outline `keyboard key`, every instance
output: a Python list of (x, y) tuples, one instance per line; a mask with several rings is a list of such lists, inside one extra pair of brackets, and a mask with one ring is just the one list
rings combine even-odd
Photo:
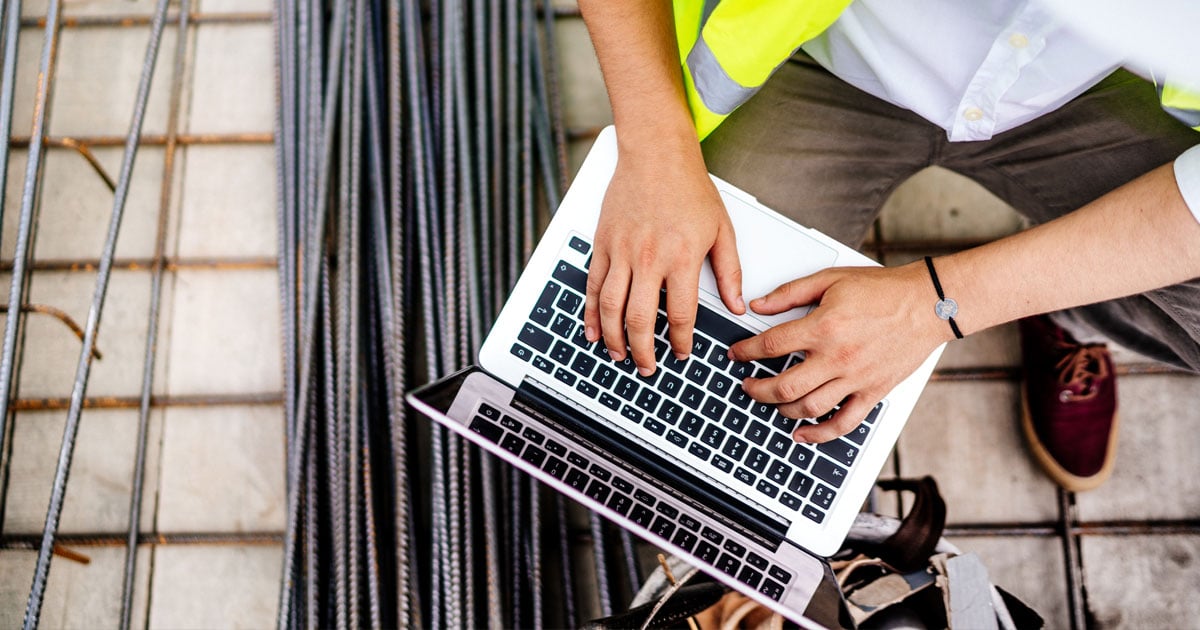
[(600, 391), (598, 387), (588, 381), (580, 380), (576, 386), (576, 390), (582, 393), (589, 398), (595, 398)]
[(701, 336), (693, 334), (692, 354), (697, 358), (702, 359), (705, 357), (711, 345), (710, 341)]
[(622, 478), (618, 477), (614, 477), (612, 481), (614, 487), (618, 490), (627, 494), (631, 494), (634, 490), (633, 484)]
[(767, 358), (758, 360), (759, 364), (765, 367), (775, 374), (777, 374), (783, 371), (787, 364), (788, 356), (780, 357)]
[(686, 528), (693, 531), (700, 531), (701, 523), (695, 518), (686, 514), (681, 514), (678, 520), (681, 525)]
[(720, 549), (709, 543), (704, 541), (700, 541), (695, 550), (696, 557), (703, 561), (710, 563), (714, 563), (720, 554)]
[(632, 510), (629, 516), (630, 520), (639, 525), (644, 527), (648, 527), (654, 518), (654, 513), (649, 509), (641, 505), (635, 505)]
[(569, 246), (579, 252), (586, 255), (590, 250), (590, 245), (582, 239), (573, 235), (569, 242)]
[(776, 461), (770, 465), (766, 475), (772, 482), (781, 485), (786, 484), (791, 475), (793, 469), (784, 462)]
[(665, 401), (659, 411), (658, 418), (668, 424), (673, 425), (683, 416), (683, 408), (671, 401)]
[(719, 447), (727, 433), (717, 425), (713, 424), (707, 426), (700, 439), (706, 445), (714, 449)]
[(704, 527), (701, 533), (701, 536), (715, 544), (721, 544), (724, 540), (724, 536), (719, 532), (709, 527)]
[(513, 434), (505, 434), (500, 443), (501, 447), (515, 454), (519, 455), (526, 444), (525, 440)]
[(627, 373), (631, 374), (635, 372), (637, 367), (632, 358), (631, 354), (627, 352), (625, 358), (620, 361), (614, 362), (614, 365), (619, 369)]
[(805, 497), (813, 486), (814, 482), (812, 478), (800, 472), (796, 472), (788, 486), (788, 488), (793, 492), (800, 497)]
[(675, 519), (679, 513), (678, 509), (671, 505), (665, 502), (659, 504), (656, 511), (670, 519)]
[(756, 486), (756, 490), (772, 498), (774, 498), (778, 493), (778, 487), (765, 480), (760, 480)]
[(692, 443), (688, 448), (688, 452), (699, 459), (706, 461), (711, 454), (711, 451), (706, 447), (698, 443)]
[(780, 600), (784, 592), (784, 586), (770, 579), (765, 579), (758, 589), (758, 592), (767, 597), (775, 601)]
[(556, 266), (552, 276), (581, 294), (586, 294), (586, 286), (587, 276), (585, 272), (565, 261), (560, 261)]
[(580, 470), (572, 468), (567, 474), (564, 482), (571, 487), (577, 490), (583, 491), (589, 481), (586, 475)]
[(691, 385), (686, 385), (680, 399), (683, 404), (694, 410), (698, 410), (702, 404), (705, 396), (701, 390)]
[(811, 499), (812, 503), (817, 506), (826, 510), (830, 508), (836, 495), (836, 493), (823, 485), (818, 484)]
[(645, 504), (646, 506), (653, 507), (657, 501), (656, 497), (643, 490), (639, 489), (634, 492), (634, 498), (641, 503)]
[(592, 343), (586, 339), (586, 328), (582, 325), (576, 326), (576, 328), (571, 338), (571, 342), (575, 345), (583, 349), (587, 349)]
[(492, 423), (481, 417), (475, 417), (469, 425), (470, 429), (486, 438), (493, 443), (498, 442), (504, 434), (504, 430), (500, 427)]
[(666, 436), (668, 441), (674, 445), (681, 448), (686, 447), (688, 440), (686, 436), (673, 429), (668, 431)]
[(667, 358), (670, 348), (669, 344), (662, 339), (656, 337), (654, 340), (654, 346), (655, 358), (657, 362), (662, 363)]
[(639, 387), (636, 381), (626, 376), (621, 376), (613, 390), (618, 396), (627, 401), (633, 401)]
[(548, 326), (553, 314), (552, 306), (561, 286), (554, 282), (549, 282), (543, 290), (530, 315), (530, 319), (543, 326)]
[(681, 392), (683, 385), (683, 381), (673, 374), (665, 373), (659, 384), (658, 389), (668, 396), (677, 397)]
[(846, 479), (846, 470), (826, 459), (820, 457), (813, 467), (813, 474), (817, 477), (838, 489)]
[(748, 421), (748, 416), (734, 409), (730, 409), (727, 413), (723, 424), (733, 432), (740, 434)]
[(744, 390), (741, 384), (735, 384), (728, 399), (731, 404), (743, 410), (748, 408), (754, 401)]
[(550, 328), (555, 334), (564, 339), (570, 339), (576, 325), (576, 321), (574, 317), (560, 313), (556, 317)]
[(563, 457), (567, 457), (567, 451), (566, 447), (551, 439), (546, 442), (545, 447), (551, 453)]
[(557, 308), (564, 312), (573, 316), (578, 314), (578, 311), (583, 302), (583, 298), (579, 295), (565, 290), (561, 294), (559, 299), (556, 304)]
[(693, 437), (698, 437), (705, 424), (704, 420), (693, 413), (687, 412), (680, 424), (680, 429), (685, 433)]
[(607, 470), (597, 464), (592, 464), (588, 469), (592, 476), (602, 481), (607, 482), (611, 479), (611, 473)]
[(772, 426), (782, 432), (790, 435), (795, 428), (797, 421), (796, 419), (788, 418), (777, 412), (776, 412), (771, 421)]
[(872, 424), (879, 414), (883, 407), (883, 403), (881, 402), (876, 405), (863, 421), (864, 423), (869, 425)]
[(550, 353), (550, 358), (561, 365), (568, 365), (573, 357), (574, 353), (574, 349), (566, 342), (562, 341), (558, 341)]
[(698, 541), (698, 537), (693, 533), (683, 529), (678, 529), (671, 541), (673, 543), (683, 549), (690, 552)]
[(802, 513), (804, 516), (817, 523), (821, 523), (823, 521), (825, 514), (811, 505), (803, 507)]
[(732, 321), (701, 304), (698, 307), (695, 328), (702, 331), (725, 346), (730, 346), (740, 341), (755, 336), (753, 332)]
[(663, 363), (664, 367), (668, 368), (676, 373), (682, 374), (689, 361), (685, 358), (681, 360), (676, 358), (672, 355), (666, 358)]
[(723, 545), (724, 549), (729, 552), (740, 558), (746, 553), (746, 548), (736, 541), (731, 539), (726, 541)]
[(718, 469), (728, 473), (733, 469), (734, 463), (728, 459), (725, 458), (720, 455), (714, 455), (711, 461), (711, 464)]
[(861, 446), (864, 444), (870, 431), (870, 426), (864, 423), (859, 425), (844, 437), (852, 442)]
[(769, 439), (767, 445), (767, 450), (779, 457), (785, 457), (788, 453), (791, 447), (795, 442), (791, 439), (790, 434), (786, 434), (774, 433)]
[(520, 432), (523, 426), (522, 423), (507, 415), (501, 415), (500, 422), (499, 420), (501, 426), (513, 432)]
[(635, 423), (640, 423), (645, 415), (642, 412), (628, 405), (624, 405), (621, 410), (621, 414), (627, 419)]
[(543, 466), (543, 470), (555, 478), (562, 480), (569, 468), (566, 462), (556, 457), (550, 456), (544, 464)]
[(760, 419), (768, 422), (776, 410), (774, 405), (758, 402), (756, 401), (750, 408), (751, 413)]
[(606, 393), (601, 393), (599, 399), (601, 404), (615, 411), (619, 409), (621, 404), (620, 400)]
[(754, 369), (752, 364), (747, 362), (733, 361), (729, 371), (736, 380), (742, 380), (752, 375)]
[(590, 376), (596, 364), (596, 359), (585, 353), (579, 353), (575, 358), (571, 365), (571, 369), (586, 379)]
[(718, 370), (723, 371), (728, 367), (731, 362), (728, 356), (728, 348), (718, 344), (714, 346), (708, 356), (708, 362), (714, 366)]
[(585, 492), (587, 496), (603, 504), (608, 497), (611, 491), (609, 487), (599, 480), (593, 479), (590, 483)]
[(742, 467), (737, 467), (734, 473), (733, 472), (735, 478), (747, 485), (753, 485), (754, 481), (754, 474)]
[(668, 321), (665, 313), (661, 310), (657, 313), (654, 330), (656, 335), (662, 336), (668, 327)]
[(752, 421), (745, 434), (746, 438), (755, 444), (760, 446), (764, 444), (770, 435), (771, 431), (767, 425), (757, 421)]
[(736, 575), (736, 572), (740, 566), (740, 562), (735, 558), (728, 554), (722, 554), (716, 563), (716, 568), (725, 573), (732, 576)]
[(478, 409), (478, 413), (490, 420), (496, 421), (500, 421), (502, 413), (487, 403), (481, 403)]
[(530, 442), (541, 445), (545, 439), (544, 435), (532, 427), (526, 427), (522, 432), (522, 436), (529, 440)]
[(692, 362), (688, 367), (685, 373), (687, 379), (699, 385), (704, 385), (708, 378), (711, 372), (711, 368), (699, 362)]
[(529, 361), (532, 357), (532, 351), (519, 343), (514, 343), (510, 349), (510, 353), (524, 361)]
[(747, 443), (739, 438), (731, 436), (721, 451), (735, 461), (740, 461), (747, 449)]
[(737, 577), (738, 581), (747, 584), (753, 588), (757, 588), (763, 577), (762, 573), (754, 568), (749, 566), (743, 566)]
[(801, 506), (801, 502), (799, 498), (787, 492), (783, 492), (779, 500), (787, 507), (792, 510), (799, 510)]
[(539, 355), (534, 357), (532, 363), (538, 369), (548, 374), (552, 372), (554, 368), (552, 364), (543, 357)]
[(770, 460), (769, 455), (760, 449), (755, 448), (751, 448), (746, 458), (744, 463), (756, 473), (762, 473), (766, 468)]
[(642, 425), (644, 426), (653, 433), (657, 435), (662, 435), (667, 430), (667, 426), (652, 417), (647, 417)]
[(648, 387), (653, 387), (658, 378), (661, 376), (662, 370), (657, 370), (650, 375), (644, 376), (638, 373), (633, 376), (644, 385)]
[(650, 531), (665, 539), (669, 540), (671, 535), (676, 530), (676, 525), (665, 517), (659, 515), (653, 522), (650, 528)]
[(805, 444), (796, 444), (792, 447), (792, 451), (788, 458), (791, 463), (803, 470), (808, 468), (813, 458), (813, 453), (810, 446)]
[(792, 574), (776, 565), (771, 565), (767, 571), (768, 575), (782, 583), (786, 583), (792, 580)]
[(577, 453), (572, 452), (567, 455), (567, 459), (572, 465), (586, 469), (590, 464), (589, 460)]
[(617, 370), (610, 365), (602, 365), (597, 368), (593, 377), (596, 383), (605, 388), (611, 388), (618, 376)]
[(730, 379), (720, 374), (714, 374), (709, 383), (707, 389), (715, 395), (723, 399), (730, 393), (734, 382)]
[(618, 493), (613, 493), (607, 504), (609, 508), (622, 515), (623, 516), (627, 516), (630, 510), (634, 505), (633, 501), (628, 496)]
[(726, 404), (722, 400), (709, 396), (705, 400), (702, 406), (701, 413), (706, 417), (715, 422), (720, 420), (726, 409)]
[(638, 397), (636, 402), (637, 406), (649, 413), (654, 413), (659, 403), (662, 399), (662, 395), (652, 389), (644, 388)]
[(577, 378), (575, 375), (563, 368), (558, 368), (554, 374), (555, 378), (569, 386), (573, 386), (576, 382)]
[(848, 467), (852, 465), (856, 458), (859, 452), (858, 445), (839, 439), (828, 442), (818, 444), (817, 449), (835, 461)]

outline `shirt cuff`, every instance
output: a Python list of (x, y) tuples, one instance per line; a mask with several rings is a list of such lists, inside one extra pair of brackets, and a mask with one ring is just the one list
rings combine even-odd
[(1200, 145), (1196, 145), (1181, 154), (1174, 162), (1174, 171), (1177, 184), (1185, 202), (1196, 219), (1200, 222)]

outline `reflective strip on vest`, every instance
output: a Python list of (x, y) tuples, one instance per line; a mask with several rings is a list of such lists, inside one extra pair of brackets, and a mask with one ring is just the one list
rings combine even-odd
[(1170, 83), (1158, 85), (1160, 101), (1164, 110), (1188, 126), (1200, 131), (1200, 93), (1188, 91)]
[(687, 98), (699, 137), (703, 139), (733, 111), (752, 96), (775, 70), (781, 65), (805, 42), (822, 32), (837, 19), (851, 0), (674, 0), (675, 25)]

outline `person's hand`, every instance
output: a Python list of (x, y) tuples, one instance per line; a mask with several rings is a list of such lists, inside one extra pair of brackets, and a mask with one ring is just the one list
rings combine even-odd
[(678, 358), (690, 354), (698, 297), (699, 276), (704, 257), (709, 254), (722, 300), (732, 313), (743, 314), (745, 309), (741, 294), (741, 272), (733, 227), (696, 146), (684, 151), (662, 151), (655, 155), (640, 154), (623, 149), (603, 202), (588, 279), (584, 319), (586, 339), (594, 342), (602, 337), (614, 361), (624, 360), (627, 344), (640, 373), (645, 377), (655, 371), (654, 329), (662, 287), (666, 288), (670, 346)]
[(840, 410), (828, 421), (796, 428), (792, 436), (798, 441), (812, 443), (828, 441), (852, 431), (891, 390), (918, 367), (939, 344), (954, 337), (948, 325), (933, 313), (936, 297), (924, 266), (920, 262), (895, 268), (832, 268), (782, 285), (769, 294), (750, 303), (751, 310), (763, 314), (777, 314), (797, 306), (819, 303), (806, 317), (770, 329), (732, 346), (729, 354), (734, 360), (749, 361), (803, 351), (806, 359), (773, 378), (746, 378), (742, 386), (754, 400), (775, 404), (782, 415), (792, 418), (817, 418), (841, 404)]

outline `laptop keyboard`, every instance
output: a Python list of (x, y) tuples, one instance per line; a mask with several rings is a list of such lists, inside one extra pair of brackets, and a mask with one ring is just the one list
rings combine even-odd
[[(822, 523), (868, 437), (883, 403), (878, 404), (861, 424), (845, 437), (818, 445), (796, 444), (790, 436), (798, 421), (783, 417), (773, 405), (752, 400), (741, 387), (742, 378), (773, 376), (803, 359), (796, 355), (748, 363), (732, 361), (727, 356), (729, 346), (756, 333), (700, 304), (698, 309), (690, 357), (681, 361), (675, 358), (666, 339), (667, 322), (662, 303), (656, 319), (654, 344), (659, 367), (651, 377), (640, 377), (630, 356), (614, 363), (603, 342), (588, 343), (582, 322), (587, 271), (560, 259), (511, 349), (512, 354), (616, 413), (623, 422), (639, 425), (653, 435), (652, 444), (667, 454), (685, 452), (695, 466), (713, 478), (748, 487), (763, 502), (799, 513), (817, 524)], [(568, 247), (586, 255), (591, 247), (583, 238), (572, 236)], [(833, 410), (824, 417), (800, 422), (818, 422), (832, 416)]]
[(692, 554), (767, 597), (779, 601), (793, 576), (789, 571), (713, 528), (703, 525), (701, 520), (684, 509), (636, 485), (600, 463), (591, 461), (592, 454), (560, 442), (483, 402), (479, 406), (469, 425), (470, 429), (527, 462), (628, 519)]

